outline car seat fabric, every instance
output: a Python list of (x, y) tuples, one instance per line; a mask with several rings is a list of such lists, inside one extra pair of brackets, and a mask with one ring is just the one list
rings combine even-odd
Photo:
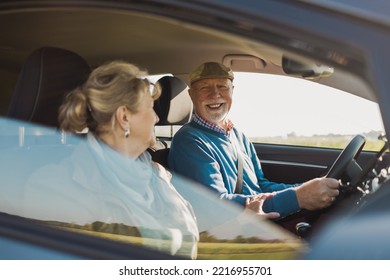
[(64, 157), (71, 153), (73, 147), (69, 138), (65, 139), (63, 134), (59, 133), (57, 129), (45, 128), (40, 125), (58, 128), (58, 110), (65, 94), (83, 83), (90, 73), (90, 68), (86, 61), (76, 53), (63, 49), (51, 47), (43, 47), (36, 50), (29, 55), (20, 72), (6, 116), (17, 120), (3, 119), (0, 125), (3, 129), (0, 148), (2, 156), (0, 164), (8, 176), (3, 180), (2, 185), (10, 188), (8, 195), (1, 200), (4, 209), (17, 209), (23, 193), (22, 187), (31, 174), (40, 167), (50, 163), (58, 162)]
[[(165, 76), (157, 80), (161, 87), (161, 97), (155, 101), (154, 109), (159, 118), (159, 122), (155, 125), (160, 126), (164, 126), (181, 125), (189, 121), (192, 115), (193, 105), (188, 93), (188, 87), (185, 82), (177, 77), (171, 76)], [(158, 140), (158, 144), (154, 147), (149, 149), (153, 160), (161, 164), (167, 168), (168, 166), (167, 161), (169, 150), (168, 144)]]
[(181, 125), (189, 121), (192, 113), (192, 109), (193, 105), (188, 93), (188, 87), (186, 83), (180, 79), (176, 77), (172, 76), (164, 76), (158, 80), (162, 90), (160, 98), (155, 101), (154, 108), (159, 118), (157, 125)]
[(48, 126), (58, 127), (58, 110), (63, 100), (64, 95), (85, 82), (91, 70), (88, 64), (80, 55), (68, 50), (52, 47), (43, 47), (34, 51), (27, 59), (20, 72), (7, 114), (8, 117), (36, 123)]

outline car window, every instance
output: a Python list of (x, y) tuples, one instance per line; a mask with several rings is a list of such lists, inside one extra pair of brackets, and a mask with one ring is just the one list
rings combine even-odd
[[(173, 247), (178, 246), (176, 237), (178, 233), (175, 229), (159, 227), (153, 219), (140, 221), (133, 217), (140, 207), (134, 199), (128, 200), (123, 196), (110, 192), (105, 192), (104, 180), (96, 180), (98, 171), (93, 168), (93, 158), (84, 157), (90, 174), (80, 174), (81, 169), (72, 169), (68, 172), (69, 162), (75, 153), (84, 153), (86, 138), (61, 133), (57, 130), (8, 119), (0, 117), (0, 151), (2, 156), (0, 160), (0, 212), (28, 219), (33, 222), (87, 235), (113, 240), (120, 243), (127, 243), (172, 254)], [(199, 185), (175, 175), (171, 178), (173, 185), (190, 204), (195, 214), (200, 235), (200, 241), (196, 247), (198, 259), (218, 259), (233, 258), (244, 259), (248, 257), (260, 259), (282, 259), (295, 258), (305, 250), (306, 246), (301, 240), (272, 223), (244, 213), (241, 208), (218, 198), (210, 191)], [(191, 248), (191, 242), (184, 236), (177, 255), (188, 258), (188, 252)], [(85, 176), (90, 183), (89, 187), (78, 185), (79, 179)]]
[[(349, 93), (310, 81), (296, 78), (276, 75), (241, 72), (235, 72), (233, 103), (229, 116), (237, 127), (246, 134), (253, 143), (262, 143), (343, 149), (354, 135), (361, 134), (365, 136), (367, 140), (363, 150), (378, 151), (383, 147), (383, 141), (377, 139), (384, 131), (383, 124), (378, 104), (374, 102)], [(174, 126), (155, 126), (156, 137), (170, 139), (181, 126)]]
[(378, 104), (345, 92), (307, 80), (283, 76), (239, 72), (235, 73), (234, 85), (233, 106), (229, 116), (234, 122), (254, 143), (267, 143), (334, 148), (344, 148), (352, 135), (361, 134), (367, 137), (366, 150), (378, 150), (383, 146), (382, 142), (377, 140), (380, 133), (384, 131)]

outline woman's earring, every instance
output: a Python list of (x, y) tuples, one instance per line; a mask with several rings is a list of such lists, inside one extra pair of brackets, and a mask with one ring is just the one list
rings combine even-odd
[(130, 128), (127, 128), (125, 131), (124, 135), (127, 139), (129, 137), (130, 133)]

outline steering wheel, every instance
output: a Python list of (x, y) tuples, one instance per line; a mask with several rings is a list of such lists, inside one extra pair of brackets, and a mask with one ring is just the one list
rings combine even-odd
[(342, 151), (333, 164), (326, 175), (327, 178), (341, 179), (342, 175), (346, 172), (351, 163), (354, 162), (360, 153), (367, 139), (363, 136), (358, 134), (350, 141), (343, 151)]
[[(344, 149), (339, 155), (325, 176), (328, 178), (341, 179), (344, 174), (348, 175), (352, 182), (352, 177), (357, 177), (353, 179), (355, 180), (361, 176), (362, 170), (355, 160), (359, 155), (366, 141), (365, 137), (361, 135), (356, 135), (348, 144)], [(301, 222), (296, 225), (296, 230), (299, 236), (305, 238), (310, 235), (312, 228), (312, 224), (315, 224), (322, 214), (326, 212), (330, 208), (326, 208), (307, 212), (305, 218), (306, 222)]]

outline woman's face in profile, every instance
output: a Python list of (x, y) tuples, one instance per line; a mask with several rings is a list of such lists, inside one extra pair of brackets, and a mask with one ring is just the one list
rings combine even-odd
[(132, 115), (131, 126), (130, 128), (131, 130), (130, 134), (132, 138), (145, 147), (145, 151), (149, 147), (155, 145), (156, 141), (154, 133), (154, 126), (159, 121), (158, 117), (153, 108), (154, 103), (154, 99), (149, 94), (145, 94), (143, 99), (139, 106), (138, 112)]

